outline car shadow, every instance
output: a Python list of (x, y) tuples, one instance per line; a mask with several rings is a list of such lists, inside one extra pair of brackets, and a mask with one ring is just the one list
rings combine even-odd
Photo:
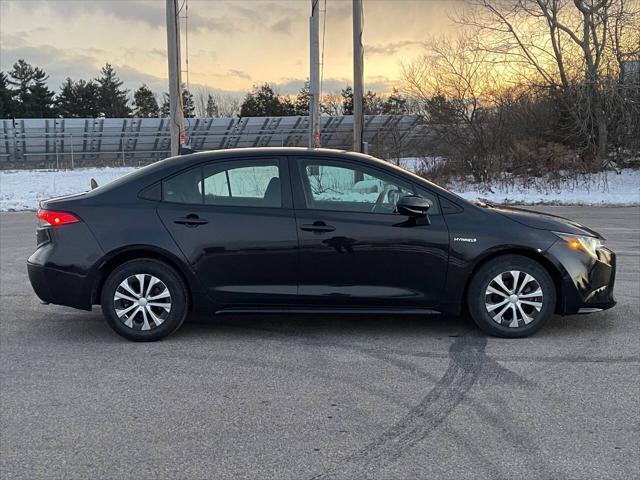
[(372, 336), (399, 337), (433, 336), (438, 337), (458, 336), (472, 332), (480, 332), (468, 315), (456, 317), (437, 315), (400, 315), (378, 314), (369, 315), (355, 314), (342, 315), (338, 314), (256, 314), (249, 315), (241, 314), (222, 314), (211, 316), (191, 315), (178, 332), (170, 337), (183, 338), (195, 335), (214, 335), (222, 331), (228, 334), (235, 332), (240, 335), (247, 335), (247, 332), (290, 334), (301, 336), (305, 335), (324, 336), (359, 337), (363, 338)]

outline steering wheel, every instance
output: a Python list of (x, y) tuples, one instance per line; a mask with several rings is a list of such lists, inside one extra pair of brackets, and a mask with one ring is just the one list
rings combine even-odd
[(386, 202), (384, 201), (387, 200), (390, 205), (395, 205), (399, 199), (401, 195), (401, 191), (392, 188), (388, 190), (386, 186), (378, 196), (375, 203), (370, 211), (373, 213)]

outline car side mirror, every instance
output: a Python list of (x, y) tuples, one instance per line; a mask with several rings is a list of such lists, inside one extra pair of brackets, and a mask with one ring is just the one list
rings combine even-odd
[(420, 196), (412, 195), (404, 196), (399, 199), (396, 205), (396, 210), (398, 214), (404, 215), (408, 216), (410, 221), (408, 226), (423, 225), (430, 225), (430, 220), (428, 216), (428, 212), (430, 205), (428, 201)]
[(429, 202), (425, 199), (421, 197), (413, 195), (407, 195), (409, 196), (404, 196), (399, 199), (396, 205), (396, 209), (399, 214), (414, 217), (426, 217), (430, 206)]

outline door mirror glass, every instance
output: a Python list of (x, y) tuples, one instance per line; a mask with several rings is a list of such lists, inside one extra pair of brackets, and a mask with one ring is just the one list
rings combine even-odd
[(400, 198), (396, 205), (396, 209), (399, 214), (411, 217), (426, 217), (430, 208), (430, 204), (428, 200), (419, 196), (413, 195), (408, 195)]

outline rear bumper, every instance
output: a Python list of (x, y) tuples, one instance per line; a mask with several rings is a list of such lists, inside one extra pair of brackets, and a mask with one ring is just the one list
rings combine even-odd
[(28, 262), (27, 267), (30, 282), (37, 296), (44, 302), (72, 307), (85, 310), (91, 310), (91, 282), (88, 282), (86, 276), (84, 276)]

